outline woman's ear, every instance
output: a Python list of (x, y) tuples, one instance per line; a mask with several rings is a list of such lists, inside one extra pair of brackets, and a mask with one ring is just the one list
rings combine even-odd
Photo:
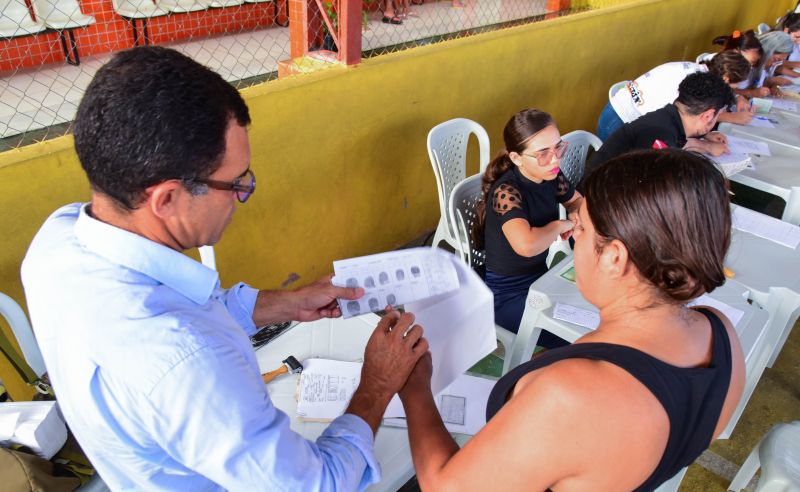
[(508, 152), (508, 156), (512, 163), (517, 166), (521, 166), (522, 164), (522, 160), (521, 155), (516, 152)]
[(620, 278), (627, 273), (629, 265), (629, 257), (627, 248), (619, 239), (615, 239), (605, 244), (599, 256), (599, 266), (602, 272), (607, 278), (614, 279)]

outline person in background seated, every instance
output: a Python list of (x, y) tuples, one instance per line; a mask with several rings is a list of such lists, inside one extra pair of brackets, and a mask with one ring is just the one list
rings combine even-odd
[[(743, 81), (748, 79), (751, 69), (750, 63), (738, 52), (732, 50), (719, 53), (709, 60), (701, 63), (683, 62), (671, 62), (658, 66), (632, 81), (628, 82), (625, 87), (617, 91), (605, 107), (598, 121), (598, 136), (604, 142), (613, 132), (624, 124), (635, 120), (641, 116), (674, 101), (678, 94), (678, 84), (689, 74), (699, 72), (708, 72), (719, 76), (734, 89)], [(736, 112), (723, 111), (718, 120), (741, 124), (747, 124), (753, 117), (746, 100)]]
[(574, 233), (576, 285), (583, 296), (600, 310), (600, 327), (569, 346), (546, 352), (508, 372), (495, 386), (487, 404), (487, 425), (460, 449), (443, 424), (430, 390), (431, 356), (422, 356), (400, 394), (405, 409), (413, 460), (421, 490), (588, 491), (622, 490), (651, 491), (693, 462), (725, 428), (741, 397), (745, 375), (743, 355), (737, 335), (728, 319), (714, 308), (685, 306), (687, 302), (724, 284), (723, 263), (730, 241), (731, 221), (726, 179), (707, 158), (677, 149), (638, 151), (610, 160), (588, 178)]
[(781, 85), (791, 85), (793, 82), (785, 77), (776, 76), (775, 72), (780, 65), (786, 60), (794, 48), (794, 44), (790, 35), (782, 31), (771, 31), (766, 33), (756, 35), (761, 43), (764, 50), (764, 54), (759, 63), (755, 67), (749, 80), (749, 89), (761, 89), (760, 93), (764, 95), (779, 95), (779, 91), (778, 87)]
[(249, 339), (257, 326), (294, 319), (306, 322), (341, 315), (335, 298), (356, 299), (364, 290), (334, 287), (328, 277), (294, 291), (259, 291), (243, 283), (222, 289), (217, 273), (183, 253), (187, 249), (218, 243), (239, 203), (247, 201), (256, 189), (247, 131), (250, 113), (239, 92), (219, 75), (175, 50), (150, 45), (116, 53), (96, 74), (80, 102), (74, 128), (75, 148), (92, 190), (91, 202), (66, 205), (53, 213), (37, 233), (22, 264), (22, 278), (33, 327), (64, 417), (86, 454), (111, 489), (144, 491), (275, 490), (355, 491), (381, 479), (373, 439), (388, 403), (428, 346), (412, 315), (392, 312), (382, 319), (367, 344), (361, 380), (345, 413), (333, 421), (314, 443), (291, 430), (289, 417), (272, 404)]
[[(735, 51), (743, 55), (748, 61), (752, 67), (758, 65), (763, 55), (763, 49), (754, 31), (750, 30), (742, 32), (737, 30), (730, 35), (719, 36), (712, 41), (713, 44), (722, 45), (721, 52), (728, 51)], [(744, 81), (740, 82), (735, 90), (736, 94), (746, 97), (763, 97), (769, 95), (769, 89), (748, 89), (750, 82), (749, 75)]]
[(789, 35), (793, 43), (793, 48), (786, 61), (776, 69), (775, 74), (796, 79), (800, 74), (794, 69), (800, 69), (800, 13), (790, 12), (783, 17), (778, 25), (777, 29)]
[(615, 131), (594, 154), (587, 164), (584, 178), (605, 161), (632, 150), (652, 148), (659, 149), (669, 147), (698, 151), (717, 156), (727, 152), (727, 139), (722, 133), (712, 131), (719, 115), (724, 108), (733, 102), (733, 92), (723, 79), (716, 75), (709, 73), (698, 72), (686, 76), (678, 86), (678, 96), (673, 103), (646, 114), (632, 122), (624, 125)]
[[(477, 217), (473, 233), (477, 246), (485, 245), (486, 257), (486, 284), (494, 292), (495, 322), (513, 333), (518, 331), (530, 285), (547, 271), (546, 259), (550, 245), (560, 236), (565, 239), (570, 235), (574, 224), (571, 220), (559, 220), (558, 204), (564, 205), (569, 213), (575, 212), (580, 204), (581, 196), (573, 187), (560, 170), (560, 161), (567, 148), (553, 119), (548, 113), (534, 109), (526, 109), (517, 113), (509, 120), (504, 129), (505, 150), (489, 164), (482, 179), (482, 195), (476, 209)], [(566, 344), (561, 339), (544, 332), (539, 344), (549, 348)]]

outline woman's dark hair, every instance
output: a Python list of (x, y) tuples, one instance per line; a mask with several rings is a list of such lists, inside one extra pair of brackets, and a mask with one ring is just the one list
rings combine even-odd
[(145, 46), (119, 52), (106, 64), (98, 70), (80, 102), (74, 128), (75, 146), (79, 159), (93, 189), (110, 197), (120, 210), (134, 210), (140, 205), (144, 191), (151, 186), (172, 179), (181, 180), (190, 191), (195, 191), (197, 181), (206, 178), (220, 166), (226, 143), (225, 137), (228, 126), (233, 121), (243, 126), (251, 123), (248, 108), (237, 90), (219, 75), (177, 51), (157, 46)]
[(701, 155), (678, 149), (633, 151), (608, 161), (587, 177), (585, 184), (586, 207), (598, 237), (596, 247), (599, 252), (608, 242), (617, 239), (626, 246), (630, 258), (642, 277), (656, 288), (664, 302), (683, 303), (724, 284), (723, 263), (730, 241), (731, 222), (729, 198), (726, 178), (711, 161)]
[(476, 206), (476, 219), (472, 231), (473, 239), (477, 249), (483, 249), (484, 243), (485, 217), (489, 190), (494, 182), (514, 165), (509, 156), (510, 152), (522, 153), (528, 140), (547, 127), (556, 123), (550, 114), (536, 109), (525, 109), (515, 114), (506, 124), (503, 133), (505, 149), (494, 158), (488, 165), (482, 178), (482, 186), (481, 197)]
[(752, 29), (744, 32), (735, 31), (730, 35), (719, 36), (712, 41), (712, 44), (722, 45), (721, 51), (736, 50), (741, 52), (756, 49), (763, 57), (763, 49), (760, 42)]
[(796, 13), (791, 11), (781, 18), (775, 30), (779, 30), (783, 31), (785, 28), (790, 33), (800, 30), (800, 13)]
[(745, 57), (737, 51), (730, 50), (717, 53), (711, 60), (701, 62), (708, 67), (709, 72), (720, 77), (727, 76), (729, 84), (737, 84), (745, 80), (749, 77), (752, 67)]

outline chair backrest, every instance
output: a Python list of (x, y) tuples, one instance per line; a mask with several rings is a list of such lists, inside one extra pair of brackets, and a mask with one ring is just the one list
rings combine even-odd
[(455, 227), (457, 254), (475, 270), (479, 270), (485, 265), (485, 252), (475, 247), (471, 232), (473, 226), (477, 219), (476, 206), (481, 197), (482, 172), (463, 180), (455, 186), (450, 195), (448, 204), (448, 214)]
[(205, 246), (201, 246), (198, 248), (201, 261), (203, 265), (216, 271), (215, 251), (213, 246)]
[(601, 147), (602, 141), (596, 136), (589, 132), (581, 130), (577, 130), (562, 136), (562, 140), (569, 143), (567, 151), (561, 159), (561, 170), (573, 186), (577, 186), (581, 179), (582, 179), (589, 149), (590, 146), (596, 151)]
[(0, 0), (0, 37), (5, 38), (9, 38), (17, 36), (23, 36), (41, 31), (44, 27), (40, 23), (33, 20), (27, 6), (23, 0)]
[(471, 120), (463, 118), (457, 118), (442, 123), (431, 129), (427, 138), (427, 145), (429, 156), (435, 175), (438, 191), (441, 217), (445, 218), (451, 237), (454, 237), (454, 225), (450, 220), (447, 211), (450, 195), (454, 187), (466, 177), (466, 160), (467, 146), (470, 134), (474, 134), (478, 139), (479, 147), (479, 169), (482, 174), (489, 162), (489, 139), (485, 130), (477, 123)]
[(38, 377), (41, 377), (46, 371), (44, 362), (30, 324), (24, 312), (18, 304), (10, 297), (0, 292), (0, 314), (5, 318), (9, 325), (22, 350), (25, 360)]
[(609, 92), (608, 97), (609, 97), (609, 101), (611, 101), (616, 92), (625, 87), (629, 81), (621, 81), (614, 84), (609, 88)]
[(66, 23), (70, 27), (84, 25), (88, 25), (87, 17), (81, 10), (77, 0), (32, 0), (31, 3), (36, 19), (47, 24), (58, 23)]
[(700, 64), (699, 63), (711, 60), (715, 55), (715, 53), (706, 52), (699, 54), (696, 59), (696, 63)]

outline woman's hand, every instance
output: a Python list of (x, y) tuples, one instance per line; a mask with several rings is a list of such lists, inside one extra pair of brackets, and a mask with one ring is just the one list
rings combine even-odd
[(431, 392), (432, 364), (432, 357), (429, 351), (420, 357), (407, 379), (405, 384), (398, 394), (401, 399), (404, 403), (414, 399), (414, 395), (418, 395), (422, 392)]
[(753, 113), (747, 110), (743, 110), (745, 111), (741, 111), (726, 113), (725, 121), (736, 124), (743, 125), (747, 125), (751, 121), (753, 117)]
[(757, 95), (757, 97), (766, 97), (770, 95), (771, 93), (771, 89), (767, 87), (759, 87), (761, 88), (754, 89), (754, 90)]
[(559, 236), (562, 240), (566, 240), (571, 237), (575, 226), (575, 221), (570, 219), (565, 220), (559, 220), (560, 225)]

